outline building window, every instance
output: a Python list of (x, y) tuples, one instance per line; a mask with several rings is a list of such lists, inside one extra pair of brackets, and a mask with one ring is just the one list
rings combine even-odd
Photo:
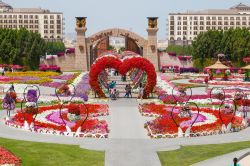
[(246, 25), (246, 22), (242, 22), (242, 25)]
[(54, 29), (54, 25), (50, 25), (50, 28), (53, 29)]
[(181, 30), (181, 26), (178, 26), (177, 29), (180, 30)]
[(50, 33), (54, 33), (54, 30), (50, 30)]
[(170, 31), (170, 35), (174, 35), (174, 31)]
[(48, 29), (48, 25), (44, 25), (44, 29)]
[(200, 17), (200, 20), (204, 20), (204, 17)]
[(234, 25), (234, 22), (230, 22), (230, 25)]
[(37, 20), (35, 20), (36, 25), (38, 23), (40, 22)]
[(24, 19), (28, 19), (28, 15), (24, 15)]
[(206, 20), (210, 20), (210, 17), (206, 17)]
[(187, 20), (187, 17), (183, 17), (183, 20)]
[(44, 15), (44, 19), (48, 19), (48, 16), (46, 15)]
[(179, 31), (178, 30), (177, 35), (181, 35), (181, 32)]
[(234, 20), (234, 17), (230, 17), (230, 20)]
[(35, 25), (35, 28), (39, 28), (39, 26), (37, 25)]
[(181, 25), (181, 22), (178, 22), (178, 25)]
[(187, 25), (187, 24), (186, 20), (184, 23), (183, 21), (183, 25)]
[(224, 30), (228, 30), (228, 27), (224, 27)]
[[(61, 20), (57, 20), (57, 24), (61, 24)], [(170, 24), (172, 24), (172, 25), (174, 24), (174, 21), (171, 21)], [(173, 23), (173, 24), (172, 23)]]
[(218, 17), (218, 20), (222, 20), (222, 17)]
[(54, 24), (54, 21), (52, 20), (51, 19), (50, 24)]
[(246, 17), (242, 17), (242, 20), (246, 20)]
[(49, 32), (46, 30), (44, 30), (44, 33), (47, 34)]
[(216, 17), (212, 17), (212, 20), (216, 20)]
[(183, 31), (183, 35), (187, 35), (187, 31)]
[(200, 25), (204, 25), (204, 22), (202, 21), (200, 21)]
[(236, 22), (236, 26), (237, 24), (239, 27), (240, 23), (241, 22)]
[(224, 22), (224, 25), (228, 25), (228, 22)]
[(220, 21), (219, 20), (218, 25), (222, 25), (222, 22)]
[(228, 20), (228, 17), (224, 17), (224, 20)]
[(194, 21), (194, 25), (198, 25), (198, 21)]
[(207, 20), (206, 25), (210, 25), (210, 21), (208, 21)]
[(184, 25), (183, 30), (187, 30), (187, 27), (185, 26)]
[(178, 17), (178, 20), (181, 20), (181, 17)]
[(30, 20), (30, 23), (33, 24), (33, 20)]
[(212, 25), (216, 25), (216, 21), (214, 21), (213, 20)]
[(32, 19), (33, 19), (33, 15), (30, 15), (29, 18)]
[(50, 15), (50, 19), (54, 19), (54, 15)]
[[(174, 26), (170, 26), (170, 30), (174, 30)], [(62, 27), (59, 25), (58, 24), (57, 29), (60, 29)]]
[(198, 34), (197, 31), (194, 31), (194, 35), (197, 35)]
[(38, 19), (38, 15), (35, 15), (35, 19)]
[(28, 24), (28, 20), (24, 20), (24, 23)]
[(198, 27), (196, 26), (195, 25), (194, 30), (198, 30)]
[[(174, 16), (170, 16), (170, 20), (174, 20)], [(59, 19), (61, 18), (56, 17)], [(58, 15), (59, 17), (61, 16), (59, 15)]]
[(198, 17), (196, 16), (195, 15), (194, 20), (198, 20)]
[(210, 27), (206, 27), (206, 30), (210, 30)]
[(204, 27), (200, 27), (200, 30), (204, 30)]
[(19, 23), (23, 23), (23, 20), (19, 20)]
[(57, 34), (61, 34), (61, 30), (57, 30)]
[(48, 24), (48, 20), (44, 20), (44, 24)]
[(19, 19), (23, 18), (22, 17), (22, 15), (19, 15)]

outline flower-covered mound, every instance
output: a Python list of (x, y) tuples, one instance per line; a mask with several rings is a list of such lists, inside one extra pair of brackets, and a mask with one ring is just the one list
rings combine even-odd
[[(139, 109), (142, 115), (145, 116), (156, 117), (156, 119), (149, 121), (145, 124), (145, 128), (146, 128), (150, 137), (155, 138), (170, 138), (178, 136), (178, 129), (177, 124), (181, 128), (184, 133), (191, 125), (195, 121), (195, 122), (191, 128), (190, 132), (190, 136), (197, 136), (210, 135), (215, 134), (222, 133), (222, 126), (223, 124), (220, 119), (218, 110), (214, 110), (210, 108), (200, 108), (200, 114), (198, 115), (197, 108), (191, 106), (191, 111), (192, 117), (180, 117), (180, 111), (181, 107), (174, 107), (173, 113), (174, 121), (172, 118), (171, 113), (173, 106), (166, 105), (160, 104), (156, 104), (150, 103), (152, 104), (145, 104), (139, 105)], [(246, 127), (246, 126), (242, 117), (236, 115), (233, 119), (233, 114), (223, 113), (222, 111), (221, 115), (223, 121), (226, 126), (232, 121), (232, 126), (231, 131), (238, 131)], [(198, 116), (197, 120), (193, 120)], [(175, 123), (176, 120), (177, 126)]]
[[(5, 122), (7, 125), (12, 126), (18, 128), (24, 128), (25, 119), (30, 125), (34, 120), (34, 129), (30, 130), (42, 133), (46, 133), (62, 135), (76, 134), (78, 128), (81, 127), (81, 130), (79, 136), (82, 137), (87, 137), (106, 138), (108, 135), (108, 125), (106, 121), (97, 119), (98, 116), (105, 116), (109, 114), (107, 105), (99, 104), (78, 104), (80, 108), (80, 116), (81, 116), (80, 120), (75, 121), (71, 121), (68, 117), (68, 112), (71, 106), (70, 104), (63, 107), (60, 115), (60, 105), (56, 105), (50, 106), (39, 107), (38, 113), (39, 114), (35, 115), (24, 113), (19, 110), (14, 117), (10, 120)], [(69, 133), (66, 127), (69, 127), (72, 132)], [(83, 124), (83, 122), (86, 118), (86, 120)], [(86, 115), (88, 111), (88, 116)]]
[(20, 166), (21, 164), (21, 159), (17, 157), (13, 154), (2, 147), (0, 147), (0, 165), (2, 166), (7, 165), (5, 166), (9, 165)]

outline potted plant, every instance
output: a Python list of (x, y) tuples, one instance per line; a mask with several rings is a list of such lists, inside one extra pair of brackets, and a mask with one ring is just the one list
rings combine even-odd
[(68, 107), (68, 112), (67, 117), (69, 120), (70, 121), (75, 122), (81, 119), (80, 112), (80, 105), (78, 104), (70, 104)]

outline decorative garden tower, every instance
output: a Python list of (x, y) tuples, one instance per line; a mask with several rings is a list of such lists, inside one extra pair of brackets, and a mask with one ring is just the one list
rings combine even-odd
[(159, 71), (159, 59), (157, 49), (157, 40), (158, 24), (158, 17), (148, 17), (148, 29), (147, 27), (148, 37), (147, 52), (145, 56), (145, 58), (146, 58), (152, 62), (154, 66), (156, 71)]
[(87, 46), (85, 34), (86, 30), (87, 30), (86, 25), (86, 17), (76, 17), (76, 28), (75, 28), (77, 35), (76, 43), (77, 43), (75, 50), (75, 70), (87, 71), (89, 67), (88, 66)]

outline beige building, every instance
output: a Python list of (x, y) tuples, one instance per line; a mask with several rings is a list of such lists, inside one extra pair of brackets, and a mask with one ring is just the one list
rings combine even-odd
[(202, 11), (191, 11), (184, 13), (170, 13), (168, 17), (168, 23), (167, 27), (169, 44), (184, 45), (191, 44), (191, 41), (195, 39), (197, 35), (203, 32), (210, 30), (210, 29), (215, 30), (227, 30), (230, 28), (238, 28), (236, 27), (244, 28), (242, 27), (250, 28), (250, 7), (241, 3), (235, 6), (234, 6), (229, 9), (210, 9)]
[(41, 37), (47, 40), (52, 41), (62, 41), (64, 38), (64, 22), (63, 13), (57, 12), (51, 12), (48, 10), (43, 9), (39, 8), (14, 8), (11, 6), (5, 3), (0, 0), (0, 28), (10, 28), (15, 29), (26, 28), (27, 30), (41, 34)]

